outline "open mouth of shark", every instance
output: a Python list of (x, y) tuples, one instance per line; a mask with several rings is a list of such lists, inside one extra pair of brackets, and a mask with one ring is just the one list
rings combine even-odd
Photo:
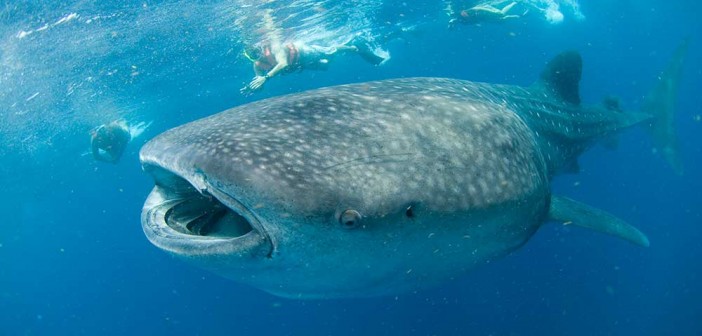
[(232, 211), (212, 196), (205, 196), (198, 193), (194, 193), (176, 202), (165, 212), (164, 221), (170, 228), (183, 234), (189, 235), (209, 237), (231, 238), (240, 237), (252, 231), (253, 228), (247, 219), (239, 213)]
[(270, 255), (273, 248), (266, 232), (256, 215), (240, 202), (226, 193), (210, 186), (203, 190), (198, 189), (185, 179), (162, 168), (153, 166), (148, 169), (157, 184), (146, 200), (142, 214), (142, 226), (149, 240), (157, 246), (176, 254), (191, 255), (234, 253), (259, 253), (264, 250)]

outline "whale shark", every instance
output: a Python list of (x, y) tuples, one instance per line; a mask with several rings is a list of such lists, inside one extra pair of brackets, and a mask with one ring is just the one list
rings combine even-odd
[(304, 299), (318, 299), (390, 295), (435, 286), (486, 263), (504, 257), (524, 245), (545, 223), (556, 222), (597, 230), (646, 247), (650, 240), (633, 226), (607, 212), (551, 192), (551, 180), (558, 174), (578, 171), (577, 157), (601, 140), (637, 124), (650, 129), (656, 144), (675, 168), (680, 171), (672, 114), (685, 49), (681, 46), (640, 111), (624, 111), (616, 100), (607, 99), (601, 104), (583, 105), (578, 94), (583, 62), (577, 52), (563, 52), (548, 62), (536, 84), (526, 87), (442, 78), (403, 78), (328, 87), (252, 102), (166, 131), (145, 144), (139, 153), (143, 168), (156, 182), (142, 209), (141, 221), (146, 237), (155, 246), (201, 268), (279, 296)]

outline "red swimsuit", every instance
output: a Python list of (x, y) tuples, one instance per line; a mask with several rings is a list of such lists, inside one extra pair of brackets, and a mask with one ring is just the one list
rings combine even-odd
[[(257, 69), (261, 70), (263, 72), (267, 72), (274, 68), (277, 64), (277, 62), (273, 54), (272, 54), (270, 46), (265, 46), (263, 49), (263, 56), (258, 59), (254, 63)], [(287, 57), (288, 69), (295, 69), (299, 64), (299, 53), (296, 47), (292, 43), (286, 44), (286, 53)]]

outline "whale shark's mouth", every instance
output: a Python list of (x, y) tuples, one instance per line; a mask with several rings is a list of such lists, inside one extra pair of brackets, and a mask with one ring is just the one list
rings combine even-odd
[(239, 214), (229, 209), (215, 198), (196, 193), (178, 201), (165, 212), (164, 219), (166, 224), (171, 228), (184, 234), (200, 236), (228, 238), (240, 237), (252, 231), (253, 228), (246, 218)]
[(212, 188), (200, 191), (185, 179), (162, 168), (153, 166), (148, 169), (155, 180), (156, 185), (147, 199), (142, 212), (142, 226), (147, 237), (154, 245), (176, 254), (190, 256), (194, 255), (244, 253), (266, 254), (270, 256), (273, 246), (258, 218), (242, 204), (222, 191)]

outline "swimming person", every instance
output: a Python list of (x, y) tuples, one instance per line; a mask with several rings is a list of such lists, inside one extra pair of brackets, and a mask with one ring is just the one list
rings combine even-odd
[(132, 137), (128, 125), (122, 120), (118, 120), (100, 126), (90, 132), (91, 136), (91, 148), (92, 154), (95, 160), (112, 163), (116, 163), (121, 157), (128, 143), (131, 141)]
[(253, 68), (256, 76), (243, 90), (249, 90), (254, 91), (260, 89), (268, 79), (279, 74), (305, 70), (326, 70), (333, 56), (343, 53), (351, 52), (359, 54), (366, 61), (374, 65), (381, 65), (387, 58), (375, 53), (368, 42), (357, 39), (351, 44), (332, 46), (323, 46), (298, 42), (293, 42), (282, 45), (274, 45), (267, 43), (259, 47), (247, 48), (244, 54), (253, 64)]
[(270, 11), (264, 11), (262, 18), (263, 27), (267, 34), (266, 42), (245, 49), (244, 56), (253, 63), (253, 68), (255, 76), (250, 83), (240, 90), (244, 94), (261, 89), (264, 84), (269, 78), (282, 74), (305, 70), (326, 70), (333, 56), (343, 53), (351, 52), (356, 53), (368, 62), (374, 65), (380, 65), (390, 57), (388, 53), (372, 45), (367, 39), (357, 36), (346, 43), (337, 45), (325, 46), (304, 43), (300, 41), (282, 43), (281, 29), (277, 29)]
[(454, 12), (450, 5), (447, 9), (450, 17), (449, 26), (451, 26), (458, 22), (459, 23), (476, 25), (478, 24), (492, 22), (501, 22), (505, 20), (520, 18), (520, 15), (512, 14), (508, 14), (513, 7), (518, 4), (515, 0), (500, 9), (493, 6), (493, 4), (500, 4), (505, 2), (492, 2), (492, 4), (488, 2), (484, 2), (469, 8)]

